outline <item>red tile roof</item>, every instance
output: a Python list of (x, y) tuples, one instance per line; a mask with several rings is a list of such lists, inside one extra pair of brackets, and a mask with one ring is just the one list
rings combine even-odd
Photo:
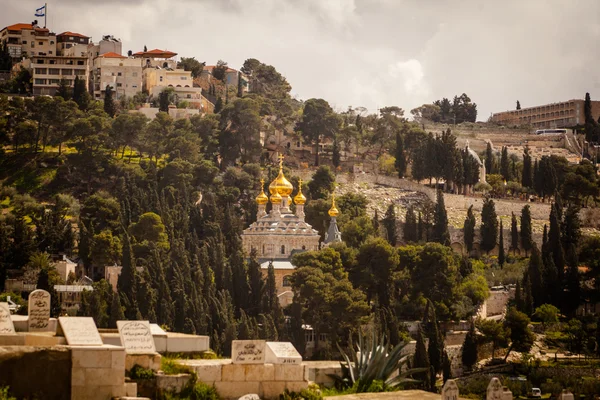
[(6, 27), (6, 28), (3, 29), (12, 30), (17, 30), (19, 31), (25, 29), (32, 29), (32, 25), (30, 22), (29, 24), (25, 23), (18, 23)]
[(70, 36), (82, 38), (89, 38), (89, 37), (78, 33), (67, 31), (56, 36)]
[(106, 52), (108, 53), (104, 53), (100, 55), (99, 56), (99, 57), (108, 58), (126, 58), (126, 57), (121, 55), (114, 52)]
[(145, 52), (143, 51), (134, 53), (133, 56), (152, 57), (166, 58), (170, 58), (175, 56), (178, 54), (167, 50), (154, 49)]

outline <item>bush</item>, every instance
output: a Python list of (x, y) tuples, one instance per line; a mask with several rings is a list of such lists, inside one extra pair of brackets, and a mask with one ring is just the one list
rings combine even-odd
[(0, 400), (17, 400), (16, 398), (9, 395), (9, 387), (1, 387), (0, 390)]
[(221, 399), (216, 390), (213, 386), (210, 386), (202, 382), (198, 382), (189, 385), (183, 389), (181, 393), (177, 394), (172, 392), (166, 392), (159, 394), (158, 399), (161, 400), (219, 400)]
[(142, 380), (153, 379), (155, 375), (154, 371), (153, 370), (144, 368), (137, 364), (130, 369), (129, 374), (128, 374), (131, 379), (136, 380)]
[(305, 389), (298, 393), (296, 392), (291, 392), (286, 389), (284, 393), (279, 396), (279, 400), (322, 400), (323, 398), (322, 394), (318, 386), (314, 385), (310, 385), (308, 389)]
[(175, 359), (164, 357), (161, 360), (161, 370), (164, 374), (169, 375), (174, 375), (184, 373), (193, 374), (192, 368), (177, 363)]

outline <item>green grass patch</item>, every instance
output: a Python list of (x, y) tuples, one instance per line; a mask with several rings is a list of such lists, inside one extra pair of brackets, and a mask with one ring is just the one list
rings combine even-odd
[(135, 364), (131, 369), (128, 374), (129, 377), (134, 380), (146, 380), (153, 379), (155, 375), (154, 371), (150, 369), (144, 368), (137, 364)]
[(161, 370), (164, 374), (169, 375), (173, 375), (185, 373), (186, 374), (194, 374), (193, 370), (190, 367), (177, 363), (177, 359), (164, 356), (161, 359)]

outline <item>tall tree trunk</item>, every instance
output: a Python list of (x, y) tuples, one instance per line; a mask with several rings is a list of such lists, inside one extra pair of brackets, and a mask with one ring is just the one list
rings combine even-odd
[(315, 166), (319, 166), (319, 150), (320, 138), (317, 138), (316, 143), (315, 161)]
[(34, 153), (36, 153), (37, 155), (38, 150), (38, 146), (40, 138), (41, 132), (41, 124), (42, 123), (38, 122), (38, 127), (36, 137), (35, 145), (34, 149)]
[(121, 159), (125, 158), (124, 157), (124, 154), (127, 146), (125, 145), (124, 145), (122, 150)]

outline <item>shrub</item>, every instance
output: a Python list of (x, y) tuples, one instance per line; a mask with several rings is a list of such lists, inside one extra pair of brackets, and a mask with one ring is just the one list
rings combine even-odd
[(131, 379), (136, 380), (142, 380), (153, 379), (155, 375), (153, 370), (144, 368), (137, 364), (135, 364), (131, 369), (128, 374)]
[(164, 357), (161, 360), (161, 370), (164, 374), (169, 375), (173, 375), (182, 373), (193, 374), (193, 372), (191, 368), (187, 366), (177, 363), (175, 359)]
[(9, 387), (1, 387), (0, 390), (0, 400), (18, 400), (14, 397), (10, 396), (9, 391)]
[(164, 392), (158, 395), (158, 399), (161, 400), (219, 400), (221, 399), (216, 390), (213, 386), (210, 386), (202, 382), (196, 382), (189, 385), (185, 388), (179, 394), (171, 392)]
[(286, 389), (284, 393), (279, 396), (279, 400), (322, 400), (323, 398), (322, 394), (318, 386), (312, 385), (308, 387), (310, 388), (304, 389), (299, 393), (295, 392), (291, 392)]

